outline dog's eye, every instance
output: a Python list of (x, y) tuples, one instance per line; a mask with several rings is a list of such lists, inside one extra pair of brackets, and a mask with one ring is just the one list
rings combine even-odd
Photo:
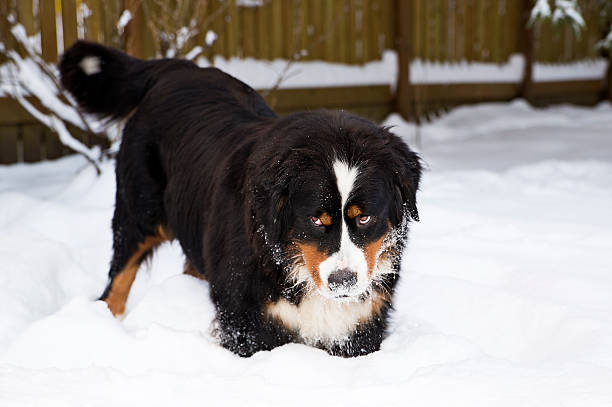
[(358, 221), (360, 225), (367, 225), (371, 220), (371, 216), (361, 216)]
[(311, 218), (312, 223), (317, 226), (322, 226), (323, 224), (321, 220), (317, 217), (313, 216)]

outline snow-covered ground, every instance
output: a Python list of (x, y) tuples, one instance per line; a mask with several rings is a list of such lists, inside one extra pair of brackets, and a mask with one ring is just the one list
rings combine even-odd
[[(219, 56), (214, 59), (214, 65), (247, 83), (256, 89), (265, 89), (273, 87), (282, 75), (283, 79), (279, 88), (296, 88), (374, 85), (390, 85), (392, 89), (396, 89), (398, 73), (398, 57), (395, 51), (385, 50), (380, 60), (371, 61), (362, 65), (351, 65), (318, 61), (297, 61), (288, 65), (288, 61), (279, 59), (272, 61), (257, 60), (252, 58), (233, 58), (227, 59)], [(415, 59), (410, 62), (410, 81), (415, 84), (504, 83), (519, 83), (522, 79), (524, 68), (524, 57), (520, 54), (512, 54), (506, 63), (474, 62), (461, 61), (457, 63), (426, 61)], [(538, 82), (585, 80), (603, 80), (609, 62), (602, 58), (596, 58), (560, 64), (552, 64), (535, 62), (533, 68), (533, 81)], [(210, 66), (211, 62), (201, 57), (197, 62), (203, 67)]]
[[(94, 301), (104, 287), (111, 246), (110, 222), (114, 195), (113, 163), (105, 163), (100, 178), (79, 156), (31, 165), (0, 166), (0, 358), (0, 406), (121, 406), (284, 405), (545, 406), (612, 406), (612, 106), (606, 103), (591, 109), (563, 106), (536, 111), (520, 101), (507, 104), (489, 104), (460, 108), (420, 129), (421, 153), (428, 167), (419, 196), (421, 222), (413, 225), (389, 335), (379, 352), (355, 359), (334, 358), (319, 350), (293, 344), (242, 360), (217, 345), (209, 331), (213, 315), (206, 283), (181, 274), (183, 257), (175, 244), (162, 248), (148, 271), (139, 273), (128, 306), (129, 312), (123, 323), (113, 318), (103, 303)], [(414, 145), (415, 128), (393, 116), (386, 122)]]

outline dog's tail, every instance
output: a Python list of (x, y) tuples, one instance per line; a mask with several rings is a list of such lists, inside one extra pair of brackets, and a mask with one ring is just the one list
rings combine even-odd
[(120, 51), (95, 43), (84, 41), (78, 41), (64, 53), (59, 63), (60, 79), (62, 86), (68, 90), (85, 111), (114, 119), (126, 116), (137, 106), (147, 92), (155, 83), (160, 73), (168, 67), (185, 66), (197, 67), (190, 62), (177, 60), (156, 60), (146, 61), (131, 57)]

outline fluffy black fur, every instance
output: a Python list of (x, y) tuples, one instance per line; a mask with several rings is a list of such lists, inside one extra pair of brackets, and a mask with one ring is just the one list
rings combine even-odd
[[(314, 242), (324, 251), (331, 252), (337, 244), (334, 232), (313, 230), (307, 220), (319, 207), (338, 206), (338, 194), (330, 167), (333, 158), (337, 157), (352, 165), (361, 165), (359, 196), (361, 206), (373, 208), (380, 220), (369, 232), (355, 231), (355, 243), (365, 245), (383, 235), (388, 225), (404, 231), (409, 216), (417, 220), (416, 195), (421, 170), (417, 156), (395, 135), (367, 120), (345, 112), (320, 111), (296, 113), (279, 119), (261, 97), (249, 86), (215, 68), (199, 68), (190, 62), (172, 59), (143, 61), (97, 44), (80, 41), (64, 54), (59, 65), (62, 84), (88, 112), (111, 118), (123, 117), (133, 112), (126, 124), (116, 166), (117, 186), (115, 211), (112, 224), (114, 241), (109, 284), (101, 299), (108, 296), (114, 281), (146, 238), (158, 235), (160, 225), (179, 241), (189, 263), (210, 282), (211, 295), (217, 311), (218, 332), (222, 345), (243, 357), (287, 343), (303, 341), (298, 334), (264, 312), (266, 304), (283, 299), (298, 305), (305, 294), (302, 285), (295, 286), (287, 277), (293, 261), (289, 257), (292, 241)], [(370, 319), (359, 324), (351, 334), (341, 342), (310, 341), (334, 355), (355, 356), (377, 351), (384, 336), (405, 235), (401, 235), (394, 249), (393, 265), (394, 271), (374, 288), (389, 292), (389, 298)], [(101, 72), (90, 75), (84, 73), (79, 64), (88, 55), (99, 58)], [(331, 215), (343, 218), (340, 208)]]

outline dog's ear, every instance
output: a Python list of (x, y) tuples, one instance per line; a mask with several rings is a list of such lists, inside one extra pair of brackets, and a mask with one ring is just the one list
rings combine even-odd
[(387, 134), (388, 140), (387, 145), (390, 150), (392, 175), (395, 191), (397, 204), (394, 210), (394, 214), (398, 223), (402, 220), (406, 211), (413, 220), (419, 221), (419, 216), (416, 204), (416, 193), (418, 189), (420, 181), (422, 169), (419, 156), (414, 152), (398, 137), (388, 131), (388, 129), (383, 129)]
[(253, 157), (249, 165), (247, 182), (245, 183), (247, 190), (245, 194), (247, 200), (246, 204), (248, 215), (247, 223), (252, 240), (263, 237), (266, 245), (272, 248), (276, 247), (286, 239), (291, 219), (292, 212), (290, 206), (290, 199), (295, 189), (295, 168), (291, 164), (290, 152), (283, 153), (279, 152), (274, 154), (266, 154)]

